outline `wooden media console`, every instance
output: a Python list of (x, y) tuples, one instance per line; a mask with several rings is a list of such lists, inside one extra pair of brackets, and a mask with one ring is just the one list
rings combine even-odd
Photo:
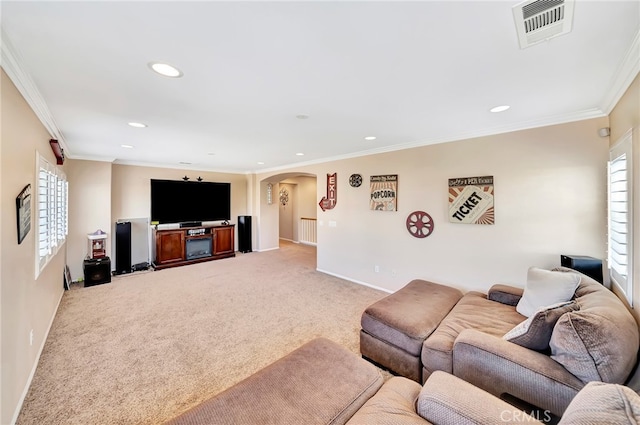
[(235, 244), (234, 239), (235, 225), (209, 225), (194, 227), (186, 227), (178, 229), (154, 229), (153, 234), (155, 242), (154, 269), (160, 269), (208, 261), (235, 256)]

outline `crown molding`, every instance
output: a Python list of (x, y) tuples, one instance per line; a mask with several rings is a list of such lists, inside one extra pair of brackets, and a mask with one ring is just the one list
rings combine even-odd
[(63, 136), (56, 123), (42, 95), (33, 81), (22, 65), (23, 61), (18, 51), (14, 48), (10, 38), (3, 28), (0, 33), (1, 41), (1, 66), (49, 133), (53, 139), (57, 139), (64, 150), (67, 157), (73, 158), (67, 146)]
[(472, 132), (460, 133), (440, 138), (434, 138), (362, 151), (336, 156), (262, 169), (255, 169), (248, 172), (252, 174), (260, 174), (292, 169), (293, 168), (314, 165), (341, 160), (397, 151), (431, 145), (458, 141), (536, 128), (562, 124), (607, 116), (601, 109), (594, 108), (587, 110), (568, 114), (521, 122), (506, 126), (494, 127)]
[(191, 165), (187, 164), (178, 164), (156, 163), (115, 159), (112, 164), (122, 165), (135, 166), (170, 169), (176, 169), (186, 171), (195, 171), (208, 172), (232, 174), (238, 174), (243, 175), (248, 173), (243, 170), (239, 171), (237, 169), (223, 168), (210, 168), (203, 166), (199, 166), (196, 164)]
[(601, 108), (608, 116), (622, 97), (633, 81), (640, 72), (640, 31), (638, 31), (633, 41), (624, 58), (619, 65), (609, 89), (601, 104)]

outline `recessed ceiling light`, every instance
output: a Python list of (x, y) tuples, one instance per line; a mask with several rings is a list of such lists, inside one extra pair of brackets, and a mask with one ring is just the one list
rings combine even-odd
[(264, 165), (265, 163), (261, 161), (258, 161), (257, 164), (260, 165)]
[(296, 153), (297, 156), (304, 156), (304, 153)]
[(191, 165), (193, 163), (189, 162), (180, 161), (179, 164), (187, 165)]
[(212, 156), (216, 155), (214, 152), (209, 152), (206, 154)]
[(138, 122), (129, 122), (128, 125), (132, 127), (139, 128), (146, 128), (147, 126), (146, 124)]
[(295, 116), (297, 117), (295, 118), (302, 119), (300, 120), (308, 119), (309, 117), (308, 115), (304, 114), (300, 114)]
[(169, 64), (156, 62), (153, 62), (148, 64), (151, 69), (157, 73), (164, 76), (174, 78), (178, 78), (183, 76), (183, 73), (178, 69)]
[(498, 112), (502, 112), (507, 110), (511, 107), (508, 105), (500, 105), (502, 106), (497, 106), (490, 109), (490, 112), (494, 112), (494, 113)]
[(371, 141), (376, 139), (376, 137), (374, 136), (367, 136), (363, 138), (366, 140)]
[(121, 144), (121, 147), (124, 148), (130, 149), (134, 148), (134, 146), (126, 144)]

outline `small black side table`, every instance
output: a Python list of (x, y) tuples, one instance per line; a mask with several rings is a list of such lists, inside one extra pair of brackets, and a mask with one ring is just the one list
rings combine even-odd
[(84, 277), (84, 285), (85, 287), (97, 285), (111, 282), (111, 261), (109, 257), (93, 258), (86, 258), (83, 263)]

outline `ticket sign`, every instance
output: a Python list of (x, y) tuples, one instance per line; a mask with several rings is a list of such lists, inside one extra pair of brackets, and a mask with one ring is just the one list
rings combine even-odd
[(449, 179), (449, 221), (456, 223), (491, 224), (495, 224), (494, 205), (494, 195), (493, 176), (484, 176), (480, 177), (472, 177)]

